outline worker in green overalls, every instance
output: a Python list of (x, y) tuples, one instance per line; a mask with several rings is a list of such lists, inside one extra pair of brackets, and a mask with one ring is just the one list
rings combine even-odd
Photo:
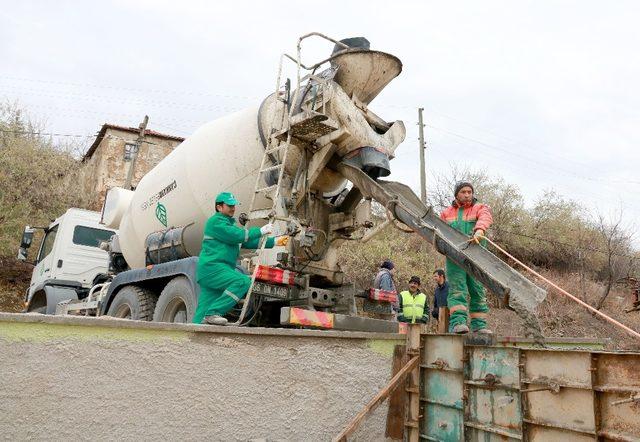
[[(236, 206), (238, 202), (230, 192), (222, 192), (215, 199), (215, 214), (207, 220), (204, 230), (204, 236), (197, 269), (197, 281), (201, 289), (196, 310), (192, 322), (198, 324), (227, 325), (227, 319), (223, 317), (248, 293), (252, 278), (235, 269), (241, 248), (254, 249), (259, 247), (260, 238), (273, 232), (273, 224), (267, 224), (261, 227), (244, 228), (237, 225), (234, 216)], [(271, 248), (275, 245), (282, 246), (288, 244), (289, 236), (281, 236), (277, 238), (270, 237), (266, 239), (265, 248)]]
[[(449, 282), (449, 292), (447, 300), (450, 316), (449, 331), (455, 333), (462, 334), (470, 332), (467, 322), (470, 315), (471, 332), (492, 333), (487, 328), (486, 318), (489, 309), (486, 300), (486, 296), (483, 286), (448, 257), (446, 263), (446, 276)], [(469, 236), (471, 240), (484, 246), (486, 242), (483, 238), (486, 231), (493, 222), (491, 211), (488, 205), (478, 203), (474, 195), (474, 187), (470, 182), (462, 181), (456, 184), (454, 190), (454, 202), (440, 214), (440, 218), (452, 227), (462, 233)]]

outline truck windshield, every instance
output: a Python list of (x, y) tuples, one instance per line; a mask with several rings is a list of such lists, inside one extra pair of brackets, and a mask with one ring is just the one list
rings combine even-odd
[(108, 230), (93, 228), (85, 226), (76, 226), (74, 229), (73, 238), (72, 240), (74, 244), (95, 247), (99, 247), (100, 242), (107, 241), (113, 236), (115, 232)]
[(52, 251), (57, 233), (58, 225), (57, 225), (52, 228), (48, 230), (42, 244), (38, 258), (38, 262), (42, 261), (48, 254)]

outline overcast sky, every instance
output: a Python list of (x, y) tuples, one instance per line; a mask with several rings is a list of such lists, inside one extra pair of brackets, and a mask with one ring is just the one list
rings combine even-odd
[[(150, 129), (187, 136), (202, 123), (257, 103), (274, 89), (280, 52), (294, 52), (297, 36), (315, 30), (335, 37), (366, 36), (372, 48), (392, 53), (403, 61), (403, 71), (370, 106), (386, 120), (405, 120), (408, 134), (393, 163), (393, 177), (418, 189), (417, 107), (425, 107), (428, 170), (442, 172), (452, 161), (483, 169), (518, 186), (530, 205), (545, 190), (552, 189), (590, 208), (611, 216), (622, 207), (627, 225), (640, 226), (640, 157), (637, 146), (640, 139), (640, 2), (546, 1), (391, 2), (365, 1), (277, 2), (150, 1), (0, 1), (0, 97), (19, 100), (33, 115), (46, 120), (50, 132), (83, 135), (95, 134), (104, 121), (136, 127), (146, 112), (150, 117)], [(324, 58), (332, 47), (313, 40), (303, 48), (303, 59), (308, 62)]]

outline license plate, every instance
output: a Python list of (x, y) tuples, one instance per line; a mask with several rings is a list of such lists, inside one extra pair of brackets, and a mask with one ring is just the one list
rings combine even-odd
[(255, 281), (253, 288), (253, 292), (260, 294), (264, 296), (277, 298), (282, 299), (290, 299), (291, 290), (289, 287), (266, 284), (261, 282)]

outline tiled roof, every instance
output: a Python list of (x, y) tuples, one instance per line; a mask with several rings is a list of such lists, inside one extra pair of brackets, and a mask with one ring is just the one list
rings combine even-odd
[[(129, 127), (106, 123), (104, 123), (93, 143), (84, 155), (83, 160), (90, 158), (93, 154), (98, 146), (105, 136), (108, 129), (111, 129), (129, 132), (137, 135), (141, 129), (134, 127)], [(145, 130), (145, 136), (151, 136), (159, 138), (181, 142), (185, 139), (182, 137), (165, 134), (151, 130)]]

